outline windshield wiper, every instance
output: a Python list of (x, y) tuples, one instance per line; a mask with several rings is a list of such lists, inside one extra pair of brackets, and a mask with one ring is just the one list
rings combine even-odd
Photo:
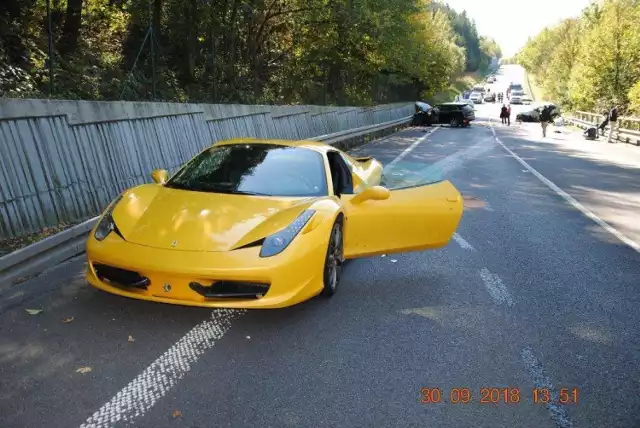
[(185, 190), (205, 192), (210, 192), (228, 194), (248, 195), (255, 196), (272, 196), (272, 195), (264, 193), (248, 191), (238, 190), (218, 184), (207, 183), (199, 182), (184, 183), (176, 182), (166, 184), (167, 187)]
[(243, 195), (262, 196), (270, 196), (272, 195), (264, 193), (247, 191), (237, 190), (233, 190), (229, 189), (229, 190), (224, 192), (224, 193), (235, 194)]

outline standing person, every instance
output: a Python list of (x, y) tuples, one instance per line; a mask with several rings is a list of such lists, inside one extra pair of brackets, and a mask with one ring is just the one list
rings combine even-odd
[(501, 108), (500, 116), (502, 124), (506, 124), (507, 114), (507, 108), (504, 103)]
[(598, 129), (601, 136), (604, 136), (606, 127), (609, 123), (609, 111), (607, 111), (603, 113), (603, 119), (600, 123), (597, 128)]
[(611, 143), (612, 136), (614, 131), (617, 127), (618, 110), (618, 106), (614, 105), (611, 109), (608, 116), (609, 121), (611, 125), (610, 126), (609, 134), (607, 140), (608, 143)]
[(542, 129), (543, 139), (544, 137), (545, 139), (546, 135), (547, 128), (552, 119), (551, 118), (551, 108), (549, 105), (545, 105), (542, 109), (540, 115), (540, 121)]
[(507, 125), (510, 126), (510, 122), (511, 108), (509, 103), (506, 107), (507, 109), (506, 115)]

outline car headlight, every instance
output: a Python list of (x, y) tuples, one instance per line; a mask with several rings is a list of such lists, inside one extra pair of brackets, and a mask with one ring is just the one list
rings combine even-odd
[(111, 203), (103, 215), (98, 224), (95, 231), (94, 235), (95, 239), (99, 241), (103, 241), (111, 232), (117, 229), (114, 221), (112, 217), (112, 212), (115, 207), (122, 197), (122, 194)]
[(313, 216), (316, 210), (306, 210), (301, 214), (287, 227), (265, 238), (260, 253), (260, 257), (270, 257), (281, 253), (292, 241)]

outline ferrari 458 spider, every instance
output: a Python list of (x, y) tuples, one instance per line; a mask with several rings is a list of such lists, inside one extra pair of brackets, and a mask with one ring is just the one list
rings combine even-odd
[(279, 308), (299, 303), (319, 294), (332, 297), (339, 283), (342, 263), (347, 259), (386, 253), (413, 251), (441, 247), (448, 244), (462, 216), (463, 200), (457, 189), (448, 181), (409, 184), (390, 189), (381, 186), (383, 166), (373, 158), (354, 158), (329, 145), (306, 141), (237, 139), (217, 143), (201, 152), (169, 178), (167, 170), (155, 170), (152, 174), (155, 183), (141, 185), (125, 191), (108, 206), (89, 235), (87, 246), (87, 279), (95, 287), (121, 296), (159, 302), (196, 306), (238, 308)]

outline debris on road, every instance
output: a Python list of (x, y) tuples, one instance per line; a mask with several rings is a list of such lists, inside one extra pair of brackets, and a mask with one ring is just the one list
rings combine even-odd
[(44, 311), (42, 310), (44, 309), (25, 309), (26, 312), (30, 315), (37, 315)]
[(136, 340), (131, 336), (133, 335), (129, 335), (127, 341), (129, 342), (133, 342)]
[(182, 416), (182, 414), (180, 410), (174, 410), (176, 411), (172, 412), (172, 416), (173, 418), (177, 418)]
[(79, 373), (84, 374), (92, 371), (91, 367), (85, 366), (77, 369), (76, 372)]
[(66, 318), (61, 321), (64, 324), (68, 324), (74, 321), (74, 317), (72, 316), (67, 318)]

